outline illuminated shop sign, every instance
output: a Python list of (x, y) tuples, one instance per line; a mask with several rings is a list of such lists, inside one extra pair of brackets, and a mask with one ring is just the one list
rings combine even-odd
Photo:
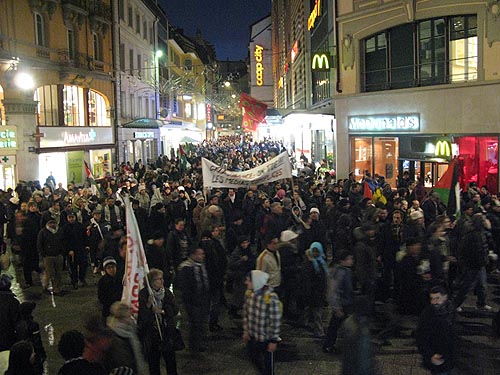
[(441, 140), (435, 143), (435, 151), (434, 153), (436, 157), (446, 158), (450, 158), (452, 153), (452, 149), (451, 144), (449, 141), (445, 140)]
[(155, 136), (154, 132), (134, 132), (134, 138), (141, 139), (155, 138)]
[(329, 71), (333, 66), (332, 61), (332, 57), (330, 54), (324, 53), (317, 53), (312, 56), (311, 63), (311, 70), (316, 71)]
[(206, 117), (207, 123), (213, 122), (212, 121), (212, 108), (211, 104), (207, 104), (206, 107)]
[(308, 30), (311, 30), (313, 27), (314, 29), (316, 19), (320, 16), (321, 16), (321, 0), (316, 0), (313, 9), (310, 14), (308, 20)]
[(372, 132), (414, 132), (420, 130), (419, 114), (399, 114), (397, 115), (384, 115), (362, 116), (353, 116), (348, 118), (348, 127), (351, 132), (371, 131)]
[(17, 127), (15, 126), (4, 126), (0, 127), (0, 149), (17, 149)]
[(40, 139), (40, 148), (68, 147), (75, 146), (87, 146), (103, 144), (114, 144), (113, 131), (111, 127), (44, 127), (39, 130), (44, 135)]
[(256, 63), (256, 82), (257, 86), (261, 86), (264, 84), (263, 77), (264, 73), (263, 60), (263, 52), (264, 48), (260, 45), (256, 45), (255, 48), (254, 55)]
[(291, 51), (291, 62), (293, 63), (295, 59), (299, 53), (299, 48), (298, 41), (297, 39), (294, 43), (294, 44)]

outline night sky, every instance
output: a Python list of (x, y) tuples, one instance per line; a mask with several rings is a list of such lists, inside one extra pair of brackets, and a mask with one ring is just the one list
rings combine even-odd
[(215, 45), (218, 60), (244, 60), (248, 53), (250, 25), (270, 14), (271, 10), (271, 0), (159, 0), (167, 14), (168, 20), (175, 26), (184, 29), (184, 33), (188, 36), (194, 36), (197, 29), (201, 31), (204, 38)]

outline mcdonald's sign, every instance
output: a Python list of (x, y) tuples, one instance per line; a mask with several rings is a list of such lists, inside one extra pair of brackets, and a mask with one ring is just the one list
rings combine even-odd
[(311, 63), (311, 70), (314, 71), (329, 71), (333, 66), (332, 60), (333, 62), (333, 60), (331, 55), (327, 53), (317, 53), (312, 56)]
[(441, 140), (437, 142), (436, 141), (435, 149), (435, 153), (434, 151), (435, 156), (440, 158), (449, 159), (451, 156), (452, 151), (450, 142), (446, 140)]

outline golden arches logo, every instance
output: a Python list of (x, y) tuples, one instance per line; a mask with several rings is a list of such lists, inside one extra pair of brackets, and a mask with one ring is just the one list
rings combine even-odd
[(331, 62), (330, 55), (329, 55), (325, 53), (320, 53), (322, 54), (315, 54), (312, 58), (312, 63), (311, 68), (312, 70), (321, 71), (325, 71), (330, 70), (330, 60)]
[(441, 140), (436, 143), (435, 148), (435, 156), (439, 157), (443, 157), (447, 158), (451, 157), (451, 146), (450, 142), (445, 140)]

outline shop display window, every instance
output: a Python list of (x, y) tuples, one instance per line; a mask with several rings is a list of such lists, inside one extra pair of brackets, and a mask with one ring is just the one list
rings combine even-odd
[(399, 141), (397, 137), (351, 137), (351, 161), (352, 169), (355, 173), (357, 181), (363, 177), (365, 170), (374, 175), (384, 176), (387, 183), (389, 183), (395, 188), (397, 184), (398, 170)]
[(459, 158), (462, 162), (463, 168), (463, 174), (462, 189), (466, 188), (467, 184), (474, 182), (480, 187), (484, 185), (488, 186), (490, 193), (498, 193), (498, 137), (488, 136), (483, 137), (469, 136), (463, 137), (455, 137), (454, 141), (459, 145)]

